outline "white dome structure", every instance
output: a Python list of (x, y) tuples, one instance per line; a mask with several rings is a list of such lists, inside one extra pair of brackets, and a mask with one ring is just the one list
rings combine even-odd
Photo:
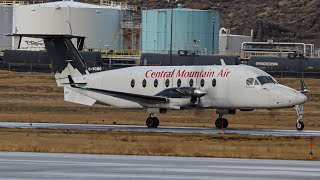
[[(100, 50), (105, 49), (118, 51), (120, 44), (120, 9), (115, 7), (101, 6), (77, 2), (71, 1), (60, 1), (55, 2), (27, 5), (16, 5), (13, 9), (14, 13), (13, 20), (13, 32), (21, 34), (70, 34), (78, 36), (85, 36), (86, 38), (84, 45), (84, 49), (93, 49)], [(43, 43), (39, 43), (39, 40), (27, 38), (21, 41), (21, 48), (43, 46)]]

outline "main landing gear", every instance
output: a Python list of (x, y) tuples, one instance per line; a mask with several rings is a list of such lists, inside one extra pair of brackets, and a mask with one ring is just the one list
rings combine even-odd
[(228, 127), (228, 120), (224, 118), (223, 119), (223, 114), (219, 114), (219, 116), (216, 120), (215, 122), (215, 126), (219, 129), (223, 129)]
[(153, 113), (152, 112), (148, 118), (147, 117), (146, 124), (148, 128), (156, 128), (159, 126), (159, 122), (160, 123), (158, 118), (154, 116), (156, 115)]
[(297, 130), (302, 130), (304, 129), (303, 116), (303, 105), (295, 105), (295, 107), (294, 107), (297, 113), (297, 117), (298, 115), (296, 126)]

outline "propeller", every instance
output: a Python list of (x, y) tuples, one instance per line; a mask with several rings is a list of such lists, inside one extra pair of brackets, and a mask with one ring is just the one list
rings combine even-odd
[(200, 102), (200, 98), (206, 95), (208, 93), (205, 90), (197, 88), (183, 87), (181, 88), (177, 88), (176, 91), (186, 96), (190, 96), (191, 97), (190, 100), (191, 103), (195, 104)]

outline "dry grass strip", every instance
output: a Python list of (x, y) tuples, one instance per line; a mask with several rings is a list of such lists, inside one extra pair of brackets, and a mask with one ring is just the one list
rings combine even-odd
[[(307, 160), (309, 157), (309, 149), (310, 137), (285, 137), (263, 136), (235, 135), (214, 135), (192, 134), (153, 133), (131, 132), (99, 131), (61, 130), (31, 129), (0, 129), (0, 151), (44, 152), (55, 153), (83, 153), (106, 154), (152, 155), (179, 156), (213, 157), (246, 158), (286, 159), (292, 159)], [(314, 159), (319, 159), (320, 151), (320, 137), (313, 138)]]

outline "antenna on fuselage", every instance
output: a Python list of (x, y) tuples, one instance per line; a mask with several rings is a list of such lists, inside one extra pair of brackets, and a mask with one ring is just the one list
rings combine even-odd
[(222, 59), (220, 59), (221, 65), (224, 66), (226, 65), (225, 61)]

